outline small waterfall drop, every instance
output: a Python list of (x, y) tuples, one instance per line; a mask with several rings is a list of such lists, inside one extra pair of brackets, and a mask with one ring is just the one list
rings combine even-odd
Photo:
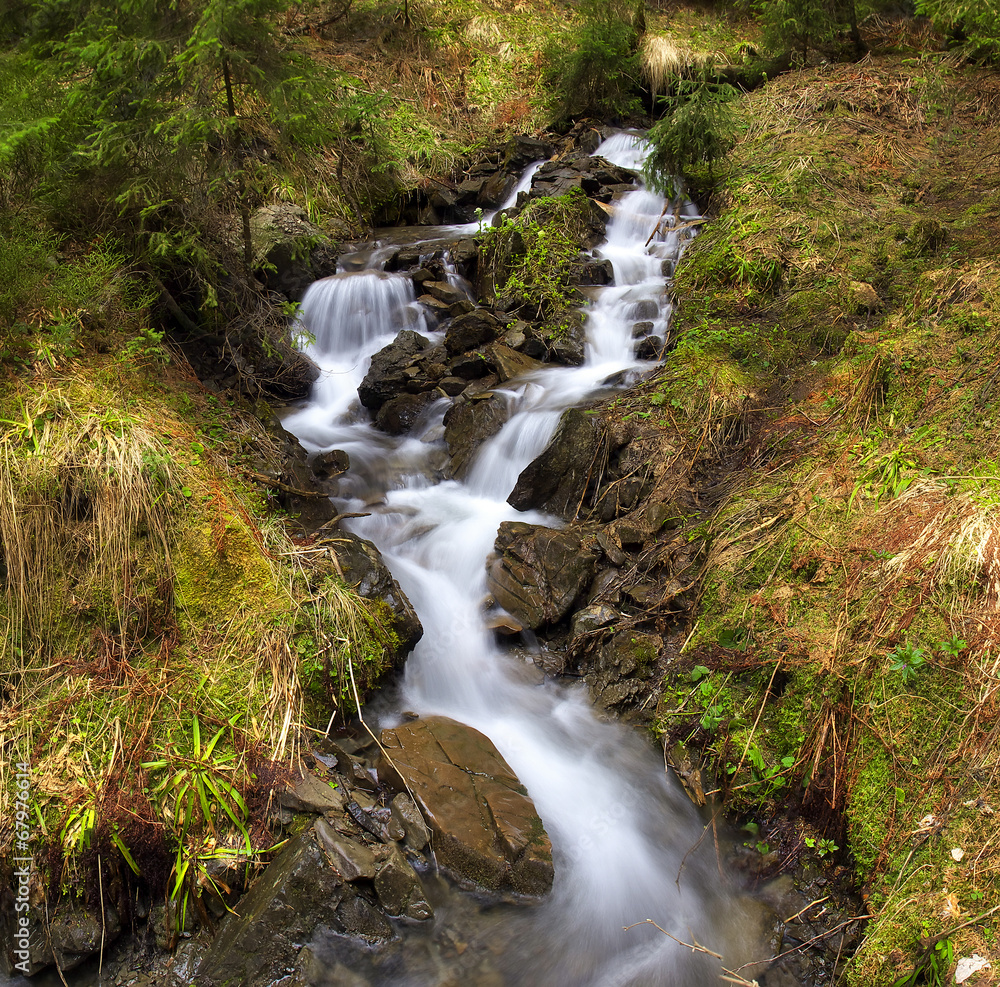
[[(582, 367), (551, 367), (512, 383), (504, 393), (512, 411), (508, 423), (482, 447), (465, 483), (437, 480), (434, 469), (441, 409), (432, 409), (423, 433), (396, 440), (376, 432), (350, 409), (371, 354), (406, 327), (428, 332), (404, 278), (376, 273), (341, 275), (316, 283), (307, 294), (300, 319), (315, 340), (308, 350), (323, 371), (309, 405), (284, 421), (310, 450), (346, 448), (364, 480), (344, 502), (346, 511), (380, 499), (380, 507), (352, 529), (375, 542), (421, 618), (425, 633), (407, 663), (402, 690), (402, 709), (451, 716), (489, 735), (528, 790), (552, 840), (556, 875), (552, 895), (537, 907), (492, 910), (486, 938), (496, 945), (497, 984), (561, 987), (612, 985), (693, 987), (718, 983), (718, 965), (645, 924), (626, 933), (622, 927), (651, 918), (676, 938), (745, 959), (757, 932), (726, 884), (713, 851), (701, 846), (705, 822), (665, 771), (662, 761), (630, 730), (595, 713), (584, 689), (525, 676), (524, 664), (501, 650), (482, 619), (487, 560), (502, 521), (559, 524), (536, 513), (519, 513), (505, 502), (519, 474), (549, 443), (562, 411), (587, 399), (610, 378), (634, 372), (644, 365), (635, 356), (634, 325), (647, 322), (665, 340), (671, 311), (663, 273), (682, 249), (681, 233), (649, 238), (656, 225), (694, 214), (640, 188), (617, 199), (599, 256), (612, 261), (616, 283), (601, 290), (587, 312), (587, 354)], [(614, 163), (637, 168), (646, 150), (633, 135), (617, 135), (597, 150)], [(377, 981), (386, 984), (454, 983), (430, 961)]]

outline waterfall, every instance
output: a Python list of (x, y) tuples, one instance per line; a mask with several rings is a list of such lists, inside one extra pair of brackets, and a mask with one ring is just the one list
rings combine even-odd
[[(546, 368), (507, 386), (512, 415), (500, 432), (482, 446), (465, 483), (437, 480), (430, 463), (440, 448), (433, 414), (423, 433), (398, 440), (379, 434), (350, 410), (370, 355), (404, 327), (424, 327), (403, 279), (376, 273), (337, 276), (317, 283), (307, 294), (300, 320), (315, 339), (308, 349), (323, 372), (309, 405), (284, 422), (311, 449), (346, 448), (365, 479), (346, 500), (346, 511), (380, 499), (372, 516), (353, 522), (353, 530), (375, 542), (419, 614), (425, 633), (406, 666), (399, 708), (455, 718), (487, 734), (527, 788), (552, 840), (556, 880), (550, 899), (531, 909), (513, 907), (491, 913), (491, 934), (503, 947), (496, 960), (500, 983), (576, 987), (617, 984), (689, 986), (718, 983), (718, 963), (683, 947), (647, 924), (625, 933), (622, 927), (651, 918), (678, 940), (701, 942), (728, 956), (742, 953), (757, 931), (721, 877), (710, 837), (698, 852), (706, 823), (666, 773), (661, 759), (629, 729), (596, 714), (583, 687), (526, 677), (524, 663), (501, 650), (482, 619), (481, 605), (486, 593), (485, 563), (504, 520), (557, 524), (537, 513), (519, 513), (505, 502), (520, 472), (547, 446), (563, 410), (586, 399), (609, 378), (641, 368), (634, 354), (633, 323), (652, 322), (657, 335), (666, 336), (671, 309), (663, 273), (683, 244), (677, 232), (646, 242), (656, 225), (692, 213), (692, 206), (678, 208), (643, 188), (617, 199), (599, 256), (611, 260), (616, 278), (586, 311), (587, 347), (583, 366)], [(646, 149), (633, 135), (618, 135), (596, 152), (615, 162), (636, 168)], [(412, 974), (384, 978), (383, 983), (438, 983)]]

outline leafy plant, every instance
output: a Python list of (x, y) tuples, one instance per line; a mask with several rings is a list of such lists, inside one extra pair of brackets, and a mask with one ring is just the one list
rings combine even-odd
[(254, 854), (248, 828), (249, 816), (247, 806), (235, 783), (235, 753), (219, 754), (216, 749), (227, 731), (231, 731), (241, 714), (234, 714), (203, 744), (199, 715), (193, 714), (189, 750), (182, 753), (175, 745), (171, 756), (140, 764), (142, 768), (154, 774), (162, 774), (161, 781), (149, 792), (151, 800), (159, 803), (162, 814), (172, 823), (176, 848), (172, 876), (171, 897), (179, 906), (178, 929), (183, 928), (189, 901), (210, 880), (205, 861), (222, 856), (233, 856), (242, 851), (221, 845), (217, 842), (229, 832), (235, 833), (247, 855)]
[(821, 858), (831, 855), (841, 848), (833, 841), (826, 838), (817, 838), (806, 836), (804, 840), (805, 845), (811, 849), (815, 849)]
[(973, 57), (983, 61), (994, 62), (1000, 54), (1000, 10), (995, 3), (985, 3), (980, 0), (918, 0), (915, 11), (919, 14), (931, 18), (938, 27), (946, 30), (954, 43), (962, 44)]
[(941, 642), (941, 649), (945, 652), (953, 657), (957, 657), (967, 648), (967, 641), (954, 636), (948, 640)]
[(892, 662), (890, 666), (890, 671), (899, 672), (902, 676), (904, 684), (916, 676), (920, 669), (925, 663), (924, 653), (923, 649), (915, 647), (908, 642), (904, 645), (899, 645), (888, 656)]

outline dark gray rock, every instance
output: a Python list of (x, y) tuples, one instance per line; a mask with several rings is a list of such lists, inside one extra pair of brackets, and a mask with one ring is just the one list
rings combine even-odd
[(431, 344), (426, 338), (412, 330), (403, 330), (397, 335), (396, 339), (373, 356), (369, 370), (358, 389), (359, 398), (365, 407), (377, 411), (384, 403), (404, 390), (409, 379), (404, 370)]
[(314, 823), (314, 829), (320, 847), (331, 866), (345, 881), (352, 882), (363, 879), (374, 879), (377, 869), (377, 863), (374, 853), (366, 846), (338, 833), (322, 818)]
[(376, 547), (372, 542), (346, 531), (339, 531), (330, 544), (346, 582), (362, 596), (385, 606), (380, 618), (399, 642), (390, 657), (393, 667), (400, 667), (406, 656), (422, 635), (422, 627), (415, 611), (389, 570)]
[(224, 919), (210, 949), (199, 965), (195, 982), (200, 987), (220, 987), (235, 983), (250, 987), (259, 987), (276, 982), (293, 971), (300, 945), (309, 939), (315, 926), (322, 924), (341, 932), (357, 933), (344, 922), (339, 914), (341, 905), (354, 900), (356, 892), (343, 884), (340, 876), (326, 863), (312, 833), (295, 836), (254, 883), (238, 904), (236, 910)]
[(434, 396), (424, 393), (415, 394), (404, 393), (385, 402), (379, 408), (374, 421), (376, 427), (390, 435), (400, 435), (409, 431), (432, 402)]
[(342, 812), (345, 804), (345, 796), (340, 789), (332, 786), (326, 781), (308, 772), (294, 786), (280, 794), (279, 801), (282, 806), (298, 812), (313, 812), (321, 814), (327, 812)]
[(418, 851), (423, 850), (427, 845), (430, 839), (430, 833), (418, 808), (407, 793), (400, 793), (392, 799), (391, 810), (393, 816), (403, 828), (406, 845), (412, 849)]
[(584, 499), (601, 438), (593, 418), (578, 409), (570, 409), (564, 413), (552, 439), (544, 451), (522, 471), (508, 499), (509, 504), (519, 510), (539, 509), (571, 519)]
[(428, 902), (419, 878), (398, 847), (394, 845), (389, 847), (385, 859), (380, 863), (374, 881), (375, 889), (379, 903), (387, 915), (395, 917), (405, 916), (412, 919), (425, 920), (433, 917), (433, 909)]
[(315, 225), (309, 222), (305, 210), (291, 203), (278, 203), (261, 207), (252, 214), (250, 221), (254, 272), (269, 290), (281, 293), (293, 301), (299, 301), (310, 284), (318, 278), (334, 271), (334, 246)]
[(449, 354), (455, 355), (468, 352), (494, 340), (503, 329), (503, 325), (494, 313), (486, 309), (477, 309), (453, 320), (446, 330), (445, 343)]
[(447, 471), (450, 477), (461, 479), (465, 477), (476, 454), (486, 440), (496, 434), (509, 419), (509, 407), (506, 399), (500, 394), (488, 394), (477, 399), (458, 401), (449, 409), (444, 418), (445, 438), (451, 458)]

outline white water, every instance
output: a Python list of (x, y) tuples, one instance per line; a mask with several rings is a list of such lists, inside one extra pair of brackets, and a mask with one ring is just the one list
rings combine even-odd
[[(649, 749), (626, 728), (597, 717), (582, 687), (532, 683), (515, 660), (501, 651), (482, 621), (481, 602), (486, 594), (485, 564), (502, 520), (559, 523), (512, 509), (505, 501), (522, 469), (546, 447), (563, 410), (583, 400), (611, 376), (638, 369), (631, 336), (633, 321), (652, 321), (663, 335), (671, 313), (661, 266), (680, 250), (679, 234), (671, 233), (643, 247), (664, 208), (664, 200), (643, 189), (619, 199), (600, 253), (614, 264), (616, 285), (601, 290), (588, 312), (586, 361), (582, 367), (545, 369), (509, 388), (513, 416), (499, 434), (482, 447), (466, 483), (439, 480), (441, 402), (409, 438), (393, 439), (374, 431), (352, 406), (371, 354), (406, 326), (427, 332), (404, 278), (376, 273), (338, 275), (313, 285), (305, 299), (301, 320), (316, 339), (308, 349), (323, 371), (309, 405), (284, 421), (311, 451), (341, 447), (350, 453), (353, 468), (344, 488), (346, 510), (377, 503), (378, 509), (352, 529), (375, 542), (419, 614), (425, 634), (407, 663), (401, 697), (404, 709), (450, 716), (488, 734), (527, 788), (552, 839), (556, 877), (551, 897), (535, 909), (512, 909), (500, 921), (503, 955), (495, 961), (503, 983), (533, 985), (687, 985), (717, 983), (718, 965), (686, 950), (647, 925), (624, 933), (623, 926), (650, 918), (679, 939), (700, 942), (725, 955), (730, 969), (747, 957), (743, 912), (724, 884), (713, 853), (688, 853), (703, 834), (704, 823)], [(612, 161), (635, 167), (643, 148), (630, 135), (618, 135), (597, 151)], [(439, 983), (425, 971), (386, 978), (383, 983)]]

